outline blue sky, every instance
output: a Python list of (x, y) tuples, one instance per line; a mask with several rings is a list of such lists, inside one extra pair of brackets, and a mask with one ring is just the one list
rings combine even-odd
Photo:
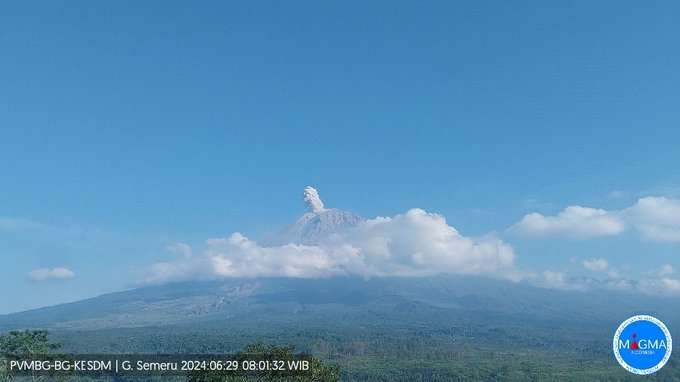
[[(168, 2), (58, 3), (28, 1), (0, 5), (0, 219), (0, 289), (0, 313), (78, 299), (135, 285), (143, 268), (168, 256), (165, 248), (176, 241), (197, 244), (238, 231), (256, 239), (287, 224), (304, 211), (299, 194), (307, 183), (318, 187), (327, 205), (348, 209), (367, 217), (396, 215), (414, 207), (441, 214), (462, 234), (474, 237), (493, 232), (514, 248), (518, 266), (538, 272), (567, 270), (588, 259), (602, 257), (625, 273), (647, 272), (667, 264), (680, 269), (680, 243), (646, 239), (631, 229), (621, 234), (586, 239), (553, 235), (536, 239), (505, 231), (532, 211), (551, 217), (572, 204), (619, 212), (646, 196), (680, 197), (679, 54), (677, 48), (679, 4), (670, 1), (634, 2), (435, 2), (403, 4), (392, 2), (250, 2), (241, 4)], [(72, 279), (38, 282), (27, 276), (33, 269), (65, 267), (76, 274)]]

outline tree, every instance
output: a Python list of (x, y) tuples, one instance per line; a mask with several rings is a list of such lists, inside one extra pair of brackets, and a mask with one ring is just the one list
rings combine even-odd
[[(49, 335), (47, 331), (27, 331), (13, 331), (4, 335), (0, 335), (0, 381), (5, 381), (11, 378), (8, 374), (7, 366), (9, 361), (18, 359), (22, 357), (40, 355), (52, 354), (62, 346), (49, 340)], [(33, 378), (33, 380), (38, 380), (38, 378)]]

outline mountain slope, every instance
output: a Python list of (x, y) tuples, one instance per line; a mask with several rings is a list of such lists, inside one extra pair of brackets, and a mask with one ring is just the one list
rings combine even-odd
[(577, 326), (593, 323), (612, 324), (640, 312), (653, 313), (670, 322), (680, 322), (680, 308), (670, 300), (629, 296), (624, 294), (591, 292), (587, 294), (543, 289), (521, 284), (467, 276), (437, 276), (424, 278), (386, 278), (366, 280), (357, 278), (305, 279), (233, 279), (221, 281), (168, 284), (110, 294), (74, 303), (0, 316), (0, 330), (34, 327), (72, 329), (91, 329), (158, 326), (184, 324), (198, 325), (209, 324), (225, 325), (264, 322), (277, 325), (289, 322), (304, 322), (322, 325), (369, 325), (380, 327), (429, 325), (433, 327), (445, 327), (458, 323), (482, 321), (491, 326), (511, 326), (519, 324)]

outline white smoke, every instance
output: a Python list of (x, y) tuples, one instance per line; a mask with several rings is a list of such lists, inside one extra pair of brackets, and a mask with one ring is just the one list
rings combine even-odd
[(315, 213), (323, 212), (325, 210), (324, 205), (320, 197), (318, 192), (315, 188), (311, 186), (307, 186), (304, 190), (304, 201), (306, 204), (309, 211)]
[(41, 268), (33, 270), (28, 274), (29, 278), (33, 281), (39, 282), (43, 281), (52, 280), (61, 280), (70, 279), (75, 277), (75, 273), (69, 269), (64, 267), (57, 267), (55, 268)]

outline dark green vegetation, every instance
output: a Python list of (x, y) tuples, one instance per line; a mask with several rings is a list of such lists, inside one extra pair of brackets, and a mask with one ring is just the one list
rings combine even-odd
[(0, 355), (4, 358), (11, 358), (17, 355), (47, 354), (52, 353), (59, 349), (61, 345), (57, 343), (50, 341), (48, 337), (48, 332), (40, 330), (36, 331), (27, 331), (12, 331), (4, 335), (0, 336)]
[(611, 337), (619, 323), (633, 314), (645, 313), (654, 315), (666, 322), (676, 338), (680, 338), (680, 305), (677, 300), (601, 292), (580, 293), (539, 289), (525, 285), (470, 277), (433, 277), (416, 279), (248, 280), (177, 284), (133, 290), (70, 304), (0, 317), (0, 329), (49, 328), (54, 339), (62, 343), (66, 352), (235, 353), (255, 342), (294, 347), (340, 368), (341, 380), (376, 381), (637, 381), (641, 380), (680, 381), (680, 365), (675, 354), (665, 368), (650, 378), (632, 376), (618, 366), (611, 353)]
[[(12, 377), (7, 371), (7, 363), (11, 360), (20, 360), (27, 356), (43, 355), (42, 360), (55, 359), (64, 359), (63, 356), (57, 356), (55, 351), (61, 348), (60, 344), (55, 343), (48, 339), (48, 331), (27, 331), (13, 331), (0, 336), (0, 381), (19, 380), (57, 380), (62, 381), (73, 380), (86, 381), (94, 378), (71, 376), (63, 376), (53, 377), (36, 375), (21, 377)], [(165, 379), (193, 382), (237, 382), (274, 381), (307, 382), (323, 381), (334, 382), (339, 380), (339, 371), (337, 366), (328, 366), (318, 359), (313, 357), (304, 357), (310, 361), (310, 366), (308, 371), (294, 375), (278, 371), (244, 372), (240, 375), (231, 375), (233, 373), (197, 371), (191, 372), (185, 377), (173, 377)], [(232, 357), (236, 360), (268, 359), (279, 361), (292, 361), (296, 360), (294, 349), (289, 347), (261, 344), (253, 344), (248, 346), (241, 352), (235, 353)], [(135, 377), (137, 378), (118, 378), (115, 380), (145, 380), (149, 378)], [(154, 380), (163, 380), (159, 377), (150, 377)], [(102, 379), (114, 379), (107, 377)]]
[[(13, 331), (0, 336), (0, 381), (11, 380), (7, 373), (7, 362), (14, 359), (18, 359), (22, 356), (29, 355), (42, 355), (51, 354), (61, 348), (61, 345), (52, 341), (48, 337), (48, 332), (39, 330), (37, 331), (25, 331)], [(24, 378), (31, 380), (43, 380), (46, 378)]]

